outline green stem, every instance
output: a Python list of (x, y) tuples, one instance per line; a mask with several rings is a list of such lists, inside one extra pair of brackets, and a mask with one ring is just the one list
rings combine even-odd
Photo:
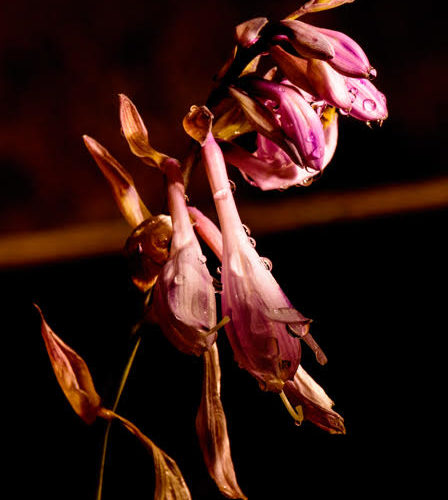
[[(122, 375), (120, 383), (112, 409), (114, 413), (117, 408), (128, 378), (132, 366), (142, 339), (141, 335), (139, 335), (135, 343), (132, 351)], [(98, 485), (96, 500), (101, 500), (102, 496), (105, 464), (106, 459), (109, 436), (111, 430), (112, 420), (109, 420), (105, 432), (102, 451)]]

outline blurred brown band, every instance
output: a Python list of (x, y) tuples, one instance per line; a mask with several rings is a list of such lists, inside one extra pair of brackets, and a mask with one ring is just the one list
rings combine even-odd
[[(308, 195), (300, 193), (295, 197), (268, 203), (261, 202), (240, 204), (240, 213), (242, 221), (251, 228), (254, 235), (260, 236), (283, 231), (296, 230), (306, 226), (364, 219), (368, 218), (437, 209), (448, 207), (448, 176), (430, 180), (336, 193), (331, 192)], [(50, 230), (11, 234), (0, 237), (0, 268), (17, 267), (118, 253), (122, 248), (126, 239), (130, 233), (130, 227), (121, 219), (99, 222)]]

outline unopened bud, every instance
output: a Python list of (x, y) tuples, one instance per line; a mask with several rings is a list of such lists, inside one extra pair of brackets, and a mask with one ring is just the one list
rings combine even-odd
[(236, 40), (240, 46), (247, 48), (252, 45), (258, 41), (260, 33), (264, 26), (269, 22), (267, 18), (263, 17), (258, 17), (242, 23), (235, 27), (235, 32)]
[(306, 58), (315, 58), (324, 60), (328, 60), (334, 57), (334, 50), (329, 40), (312, 25), (296, 20), (284, 20), (280, 23), (286, 28), (288, 37), (291, 44), (300, 55)]

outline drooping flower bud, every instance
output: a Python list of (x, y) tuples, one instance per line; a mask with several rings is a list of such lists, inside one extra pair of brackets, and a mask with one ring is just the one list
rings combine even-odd
[(385, 95), (381, 92), (367, 79), (358, 79), (346, 77), (345, 78), (346, 85), (348, 90), (354, 97), (349, 115), (357, 119), (365, 121), (372, 121), (376, 120), (381, 121), (385, 120), (388, 116), (387, 104)]
[(154, 290), (154, 301), (151, 308), (151, 314), (156, 320), (169, 340), (183, 353), (199, 355), (210, 348), (216, 339), (216, 333), (209, 334), (210, 330), (216, 325), (216, 305), (215, 294), (212, 279), (205, 263), (206, 259), (202, 252), (192, 227), (187, 210), (183, 180), (177, 160), (167, 159), (163, 166), (168, 180), (168, 202), (173, 225), (173, 233), (169, 257), (160, 274)]
[(372, 78), (376, 76), (376, 71), (371, 65), (363, 49), (352, 39), (344, 33), (332, 30), (321, 28), (315, 28), (321, 33), (327, 37), (331, 44), (334, 50), (334, 57), (327, 62), (336, 70), (343, 75), (356, 78)]
[(328, 39), (323, 35), (313, 26), (304, 22), (295, 20), (284, 20), (280, 22), (284, 29), (289, 41), (294, 48), (301, 56), (309, 59), (314, 58), (325, 60), (328, 60), (334, 57), (334, 50)]

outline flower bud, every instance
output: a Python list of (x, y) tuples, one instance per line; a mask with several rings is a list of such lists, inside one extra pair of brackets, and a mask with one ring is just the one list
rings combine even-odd
[(348, 112), (351, 107), (353, 97), (348, 91), (345, 82), (344, 77), (335, 70), (327, 63), (316, 59), (313, 59), (308, 62), (307, 76), (311, 84), (316, 90), (320, 98), (325, 100), (329, 104)]
[(334, 57), (334, 50), (328, 39), (323, 35), (313, 26), (303, 22), (295, 20), (284, 20), (280, 22), (284, 27), (290, 43), (301, 56), (309, 59), (314, 58), (325, 60), (328, 60)]
[(321, 33), (327, 37), (331, 44), (334, 50), (334, 57), (327, 62), (336, 70), (345, 76), (357, 78), (372, 78), (376, 76), (376, 71), (371, 65), (366, 55), (363, 50), (355, 41), (345, 34), (337, 31), (321, 28), (315, 28)]
[(260, 33), (264, 26), (269, 22), (267, 18), (263, 17), (259, 17), (249, 20), (238, 25), (235, 29), (235, 34), (238, 44), (245, 48), (249, 47), (258, 41)]

